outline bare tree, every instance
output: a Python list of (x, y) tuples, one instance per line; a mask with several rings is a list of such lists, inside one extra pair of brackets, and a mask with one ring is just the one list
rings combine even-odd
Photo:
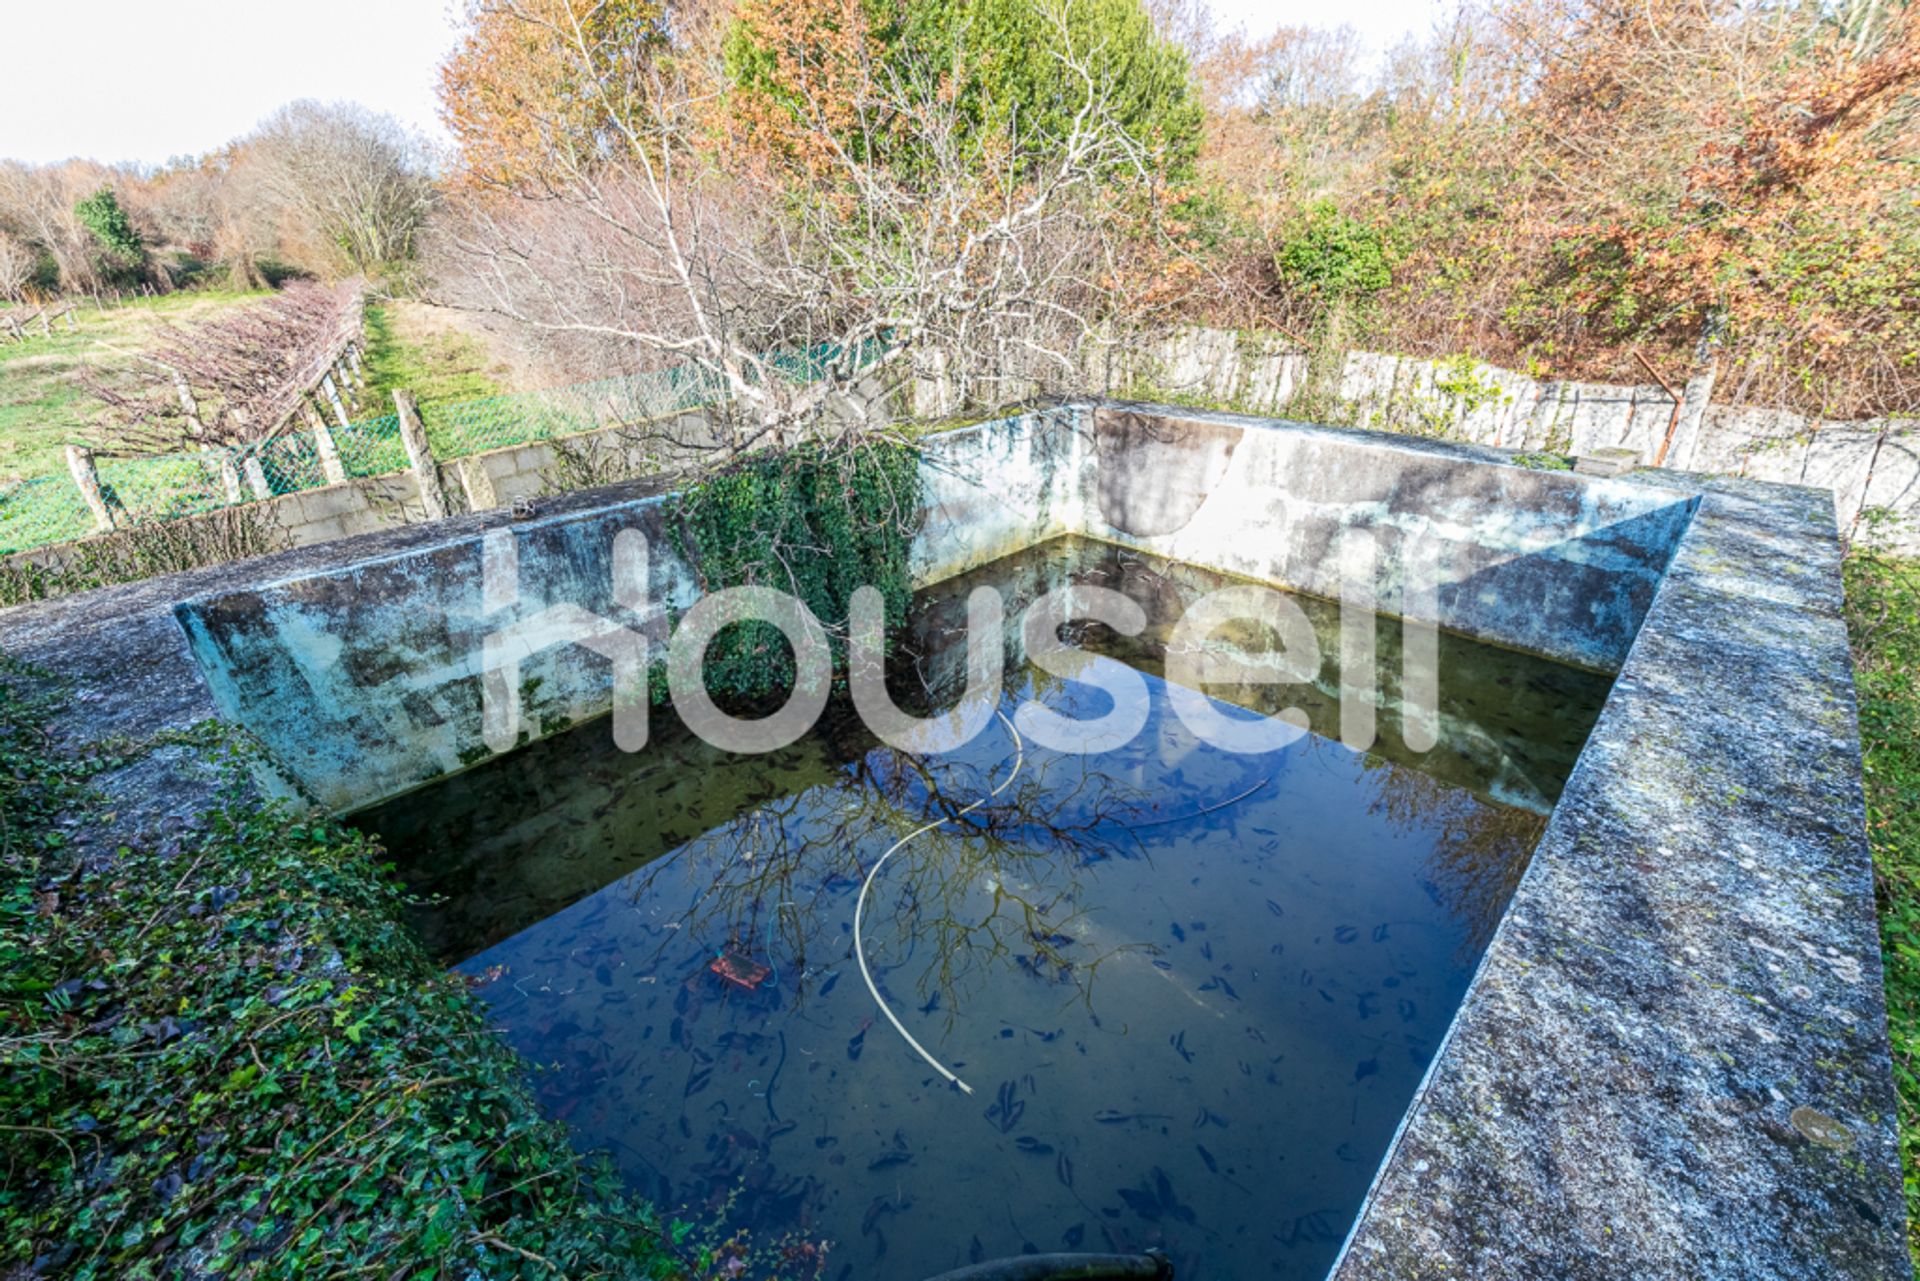
[(0, 230), (0, 299), (16, 301), (21, 299), (32, 277), (35, 264), (35, 256), (29, 247), (17, 238)]
[[(717, 61), (688, 50), (674, 59), (609, 58), (607, 46), (569, 12), (507, 6), (569, 60), (575, 81), (600, 97), (602, 125), (591, 147), (558, 132), (545, 141), (541, 172), (464, 198), (435, 248), (434, 300), (504, 316), (551, 341), (592, 343), (619, 365), (690, 364), (733, 408), (723, 444), (734, 450), (792, 430), (881, 387), (917, 384), (921, 409), (937, 412), (1002, 401), (1077, 379), (1085, 344), (1109, 309), (1119, 278), (1123, 220), (1139, 214), (1154, 177), (1150, 152), (1114, 119), (1114, 85), (1060, 21), (1056, 52), (1074, 92), (1055, 130), (1011, 118), (1005, 128), (981, 129), (936, 68), (880, 60), (865, 40), (849, 39), (837, 66), (798, 79), (783, 100), (810, 153), (757, 154), (741, 146)], [(735, 131), (717, 147), (715, 129)]]
[(199, 158), (146, 173), (81, 161), (39, 166), (0, 161), (0, 230), (53, 260), (63, 290), (95, 291), (102, 281), (100, 246), (75, 214), (75, 202), (108, 187), (155, 252), (147, 267), (153, 284), (167, 288), (172, 265), (219, 264), (235, 288), (258, 289), (269, 284), (264, 265), (275, 260), (322, 279), (337, 279), (408, 258), (435, 198), (431, 153), (423, 142), (391, 118), (354, 106), (299, 102), (284, 108), (253, 133)]
[(76, 202), (103, 187), (115, 185), (116, 174), (106, 167), (82, 161), (38, 167), (10, 161), (0, 161), (0, 225), (22, 240), (41, 249), (53, 259), (63, 288), (79, 291), (95, 289), (100, 284), (92, 254), (94, 242), (74, 211)]
[(310, 265), (360, 271), (407, 258), (435, 201), (427, 145), (392, 117), (354, 105), (298, 101), (280, 110), (240, 145), (265, 194), (281, 212), (295, 220), (296, 233)]

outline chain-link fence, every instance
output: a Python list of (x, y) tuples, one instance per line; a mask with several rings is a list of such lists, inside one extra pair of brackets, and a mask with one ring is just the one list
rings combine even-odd
[[(422, 406), (420, 415), (432, 452), (442, 461), (681, 412), (718, 401), (723, 390), (717, 378), (696, 368), (684, 368), (612, 377), (560, 388)], [(100, 461), (96, 467), (101, 496), (118, 524), (173, 519), (328, 484), (327, 471), (315, 432), (298, 429), (249, 446)], [(86, 537), (96, 530), (96, 522), (74, 478), (66, 475), (34, 477), (0, 492), (0, 554)], [(349, 479), (397, 472), (409, 467), (397, 415), (387, 414), (328, 428), (343, 471)], [(825, 353), (799, 357), (795, 373), (802, 378), (818, 370)]]

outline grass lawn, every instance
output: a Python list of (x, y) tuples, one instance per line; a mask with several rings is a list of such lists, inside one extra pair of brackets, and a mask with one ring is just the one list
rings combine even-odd
[(55, 322), (51, 336), (31, 335), (25, 343), (0, 342), (0, 481), (65, 472), (64, 447), (100, 419), (97, 408), (79, 380), (85, 369), (123, 370), (131, 365), (162, 324), (202, 320), (262, 295), (215, 291), (194, 291), (132, 301), (102, 311), (83, 301), (74, 310), (75, 330), (69, 333), (63, 322)]
[(1900, 561), (1857, 552), (1847, 566), (1848, 622), (1856, 663), (1870, 834), (1873, 844), (1894, 1069), (1901, 1100), (1901, 1128), (1911, 1243), (1920, 1257), (1920, 1097), (1920, 560)]
[[(121, 371), (132, 366), (161, 324), (199, 321), (263, 295), (218, 291), (191, 291), (131, 302), (102, 311), (85, 302), (76, 307), (74, 332), (56, 321), (50, 337), (33, 333), (25, 343), (0, 343), (0, 483), (65, 472), (64, 447), (100, 421), (100, 414), (80, 380), (86, 369)], [(499, 394), (510, 380), (508, 366), (480, 339), (442, 311), (403, 301), (370, 307), (367, 316), (367, 361), (372, 382), (368, 404), (390, 410), (392, 389), (408, 388), (420, 404), (477, 399)]]
[(417, 303), (398, 301), (369, 306), (366, 315), (366, 366), (369, 379), (368, 404), (379, 407), (375, 412), (391, 412), (391, 395), (396, 388), (409, 391), (418, 405), (478, 399), (499, 395), (512, 379), (508, 368), (475, 333), (463, 328), (454, 314)]

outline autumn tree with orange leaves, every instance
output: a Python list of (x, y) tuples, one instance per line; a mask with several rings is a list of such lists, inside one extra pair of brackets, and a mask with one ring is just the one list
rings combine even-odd
[[(1026, 62), (973, 45), (973, 8), (938, 40), (902, 38), (907, 8), (868, 0), (746, 0), (712, 42), (687, 38), (668, 20), (669, 39), (641, 44), (594, 25), (603, 10), (540, 12), (501, 2), (485, 12), (532, 31), (489, 37), (489, 48), (510, 49), (569, 110), (531, 111), (516, 129), (476, 128), (471, 190), (443, 224), (436, 287), (440, 298), (509, 318), (553, 346), (573, 346), (605, 365), (691, 364), (724, 390), (727, 448), (807, 429), (854, 387), (910, 386), (930, 413), (998, 403), (1077, 380), (1087, 344), (1113, 315), (1124, 248), (1154, 240), (1153, 203), (1164, 174), (1183, 164), (1179, 94), (1142, 97), (1142, 86), (1187, 89), (1184, 61), (1154, 36), (1135, 0), (1062, 0), (997, 7), (1035, 34)], [(508, 90), (471, 84), (482, 62), (450, 69), (449, 115), (476, 101), (508, 101)], [(1114, 12), (1135, 18), (1132, 54), (1114, 44)], [(781, 373), (801, 351), (818, 377), (799, 384)]]
[(1667, 334), (1690, 337), (1724, 323), (1727, 342), (1748, 361), (1750, 377), (1783, 374), (1805, 382), (1837, 376), (1856, 396), (1874, 386), (1892, 391), (1911, 379), (1920, 336), (1914, 304), (1920, 236), (1913, 157), (1920, 153), (1920, 24), (1900, 21), (1864, 40), (1840, 26), (1808, 27), (1803, 14), (1748, 14), (1730, 4), (1667, 3), (1593, 7), (1569, 28), (1522, 119), (1535, 163), (1536, 206), (1552, 220), (1558, 273), (1548, 297), (1615, 345)]
[(459, 147), (459, 178), (470, 184), (510, 187), (569, 172), (588, 161), (618, 128), (618, 118), (637, 109), (625, 96), (641, 86), (634, 72), (667, 46), (664, 6), (655, 0), (469, 0), (462, 41), (441, 69), (440, 94), (444, 118)]
[(1392, 276), (1347, 342), (1438, 357), (1464, 352), (1511, 366), (1621, 381), (1643, 380), (1642, 355), (1679, 378), (1691, 369), (1702, 336), (1717, 335), (1727, 360), (1721, 395), (1842, 417), (1909, 411), (1920, 401), (1914, 297), (1920, 296), (1914, 20), (1903, 8), (1864, 3), (1827, 7), (1748, 5), (1729, 0), (1493, 0), (1456, 9), (1369, 73), (1340, 32), (1283, 30), (1257, 43), (1195, 23), (1188, 0), (1168, 0), (1164, 20), (1192, 49), (1210, 100), (1204, 169), (1238, 219), (1235, 286), (1194, 311), (1309, 335), (1330, 304), (1279, 266), (1296, 258), (1319, 205), (1380, 239)]
[[(1691, 371), (1704, 334), (1723, 343), (1726, 394), (1838, 416), (1910, 411), (1920, 397), (1916, 175), (1917, 21), (1898, 5), (1757, 6), (1733, 0), (1470, 0), (1377, 63), (1344, 31), (1287, 27), (1256, 40), (1216, 27), (1196, 0), (727, 0), (684, 6), (630, 0), (477, 0), (442, 88), (468, 194), (440, 238), (475, 247), (512, 225), (600, 246), (582, 258), (521, 238), (519, 257), (466, 278), (525, 303), (540, 261), (612, 293), (529, 330), (580, 349), (575, 370), (645, 351), (725, 361), (757, 387), (750, 350), (888, 333), (913, 383), (946, 385), (962, 402), (1064, 384), (1068, 329), (1088, 340), (1174, 320), (1281, 329), (1307, 343), (1479, 357), (1561, 375), (1640, 380), (1643, 358), (1676, 380)], [(615, 290), (607, 258), (643, 245), (653, 265)], [(645, 235), (631, 225), (635, 195), (651, 210)], [(538, 288), (578, 294), (579, 279)]]

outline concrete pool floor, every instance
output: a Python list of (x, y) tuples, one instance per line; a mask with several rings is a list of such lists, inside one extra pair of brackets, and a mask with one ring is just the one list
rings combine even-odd
[[(1615, 688), (1333, 1273), (1340, 1278), (1910, 1277), (1850, 658), (1841, 613), (1840, 545), (1827, 492), (1648, 470), (1605, 482), (1533, 472), (1489, 449), (1146, 406), (1068, 406), (1036, 417), (1073, 440), (1020, 454), (1061, 460), (1014, 526), (1037, 519), (1180, 556), (1183, 530), (1252, 527), (1261, 446), (1282, 469), (1291, 449), (1333, 449), (1341, 460), (1317, 482), (1364, 490), (1371, 467), (1401, 469), (1390, 494), (1342, 494), (1342, 504), (1390, 516), (1458, 481), (1460, 504), (1569, 502), (1578, 530), (1537, 556), (1488, 537), (1462, 537), (1473, 587), (1449, 605), (1461, 630), (1536, 627), (1541, 644), (1619, 671)], [(493, 511), (0, 612), (0, 651), (46, 670), (74, 691), (53, 732), (69, 745), (183, 729), (216, 716), (261, 724), (218, 657), (248, 651), (190, 646), (175, 609), (189, 600), (287, 610), (351, 567), (470, 563), (484, 531), (513, 523)], [(181, 744), (96, 780), (114, 820), (86, 831), (94, 846), (163, 838), (204, 808), (216, 784), (202, 748)], [(541, 522), (587, 521), (646, 501), (629, 488), (552, 500)], [(1007, 454), (990, 423), (939, 458), (943, 476), (991, 467)], [(982, 529), (1001, 495), (952, 500), (950, 520)], [(1006, 550), (1005, 530), (950, 554), (951, 573)], [(1259, 537), (1271, 543), (1310, 510), (1276, 503)], [(1099, 414), (1158, 424), (1145, 442), (1100, 425)], [(335, 591), (340, 626), (372, 604)], [(400, 791), (405, 779), (368, 776), (363, 792)], [(1556, 583), (1604, 577), (1568, 599)], [(307, 733), (282, 685), (279, 709)], [(362, 717), (354, 731), (370, 738), (388, 731)], [(1264, 576), (1289, 573), (1278, 548)], [(287, 675), (248, 666), (265, 683)]]

